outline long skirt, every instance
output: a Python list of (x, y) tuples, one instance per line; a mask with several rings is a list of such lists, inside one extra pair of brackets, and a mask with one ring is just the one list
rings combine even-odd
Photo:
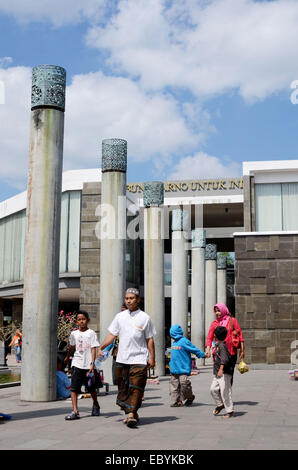
[(127, 414), (132, 412), (136, 413), (142, 404), (142, 400), (147, 380), (147, 365), (129, 365), (116, 362), (116, 375), (118, 388), (118, 392), (116, 404)]

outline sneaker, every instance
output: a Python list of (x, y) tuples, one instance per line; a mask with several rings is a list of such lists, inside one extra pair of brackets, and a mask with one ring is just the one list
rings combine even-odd
[(100, 414), (100, 406), (98, 405), (93, 405), (92, 410), (91, 416), (99, 416)]
[(70, 415), (65, 416), (65, 420), (75, 420), (80, 419), (80, 418), (79, 414), (74, 412), (73, 410)]
[(187, 399), (185, 403), (183, 404), (186, 406), (191, 406), (195, 398), (195, 394), (194, 396), (193, 394), (191, 399)]

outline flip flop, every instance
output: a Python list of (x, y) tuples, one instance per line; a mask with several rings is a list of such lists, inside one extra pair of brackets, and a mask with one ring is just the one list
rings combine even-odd
[(213, 411), (213, 415), (217, 415), (224, 409), (224, 405), (219, 405), (221, 406), (217, 406)]
[(127, 420), (126, 425), (131, 428), (135, 427), (138, 423), (138, 420), (134, 418), (127, 418)]
[(139, 416), (140, 415), (136, 414), (136, 417), (129, 417), (127, 418), (123, 421), (127, 426), (132, 428), (136, 426), (139, 422)]
[(234, 416), (234, 412), (229, 412), (231, 413), (228, 413), (222, 416), (222, 418), (227, 419), (235, 417)]
[(169, 406), (174, 407), (179, 407), (183, 406), (183, 403), (181, 402), (177, 402)]

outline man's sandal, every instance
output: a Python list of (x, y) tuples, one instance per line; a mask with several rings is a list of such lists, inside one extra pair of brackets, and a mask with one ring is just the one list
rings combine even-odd
[(73, 411), (72, 410), (71, 414), (67, 415), (65, 418), (65, 420), (75, 420), (80, 419), (80, 418), (79, 414), (78, 414)]
[(221, 406), (217, 406), (213, 411), (213, 415), (217, 415), (224, 409), (224, 405), (219, 405)]
[(128, 427), (132, 428), (136, 426), (139, 422), (139, 417), (138, 415), (135, 417), (129, 417), (125, 420), (123, 420), (127, 422), (125, 423)]

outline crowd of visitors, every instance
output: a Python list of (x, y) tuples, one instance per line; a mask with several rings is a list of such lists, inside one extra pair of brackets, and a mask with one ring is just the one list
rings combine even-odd
[[(63, 382), (65, 393), (70, 393), (73, 411), (64, 418), (68, 420), (76, 420), (80, 418), (77, 400), (83, 384), (93, 399), (92, 416), (99, 416), (100, 408), (97, 399), (97, 390), (100, 385), (100, 376), (95, 366), (95, 358), (101, 359), (105, 356), (106, 352), (112, 350), (113, 360), (113, 383), (118, 386), (118, 391), (116, 403), (126, 413), (123, 423), (129, 427), (135, 427), (139, 422), (139, 416), (138, 411), (142, 404), (147, 378), (148, 368), (155, 368), (155, 352), (154, 337), (156, 331), (149, 315), (140, 309), (140, 293), (138, 289), (128, 288), (125, 294), (125, 301), (120, 312), (115, 317), (109, 326), (107, 335), (100, 345), (98, 341), (96, 334), (92, 329), (88, 328), (89, 316), (87, 312), (82, 310), (78, 311), (76, 315), (77, 329), (70, 334), (69, 349), (65, 359), (67, 363), (72, 356), (71, 371), (71, 383)], [(232, 393), (233, 375), (238, 353), (240, 358), (244, 360), (244, 340), (240, 326), (236, 319), (232, 317), (226, 305), (218, 302), (214, 307), (215, 320), (211, 323), (208, 333), (205, 352), (200, 350), (187, 339), (180, 325), (173, 325), (170, 330), (170, 334), (172, 341), (170, 366), (170, 407), (191, 406), (195, 398), (189, 378), (192, 366), (192, 354), (199, 358), (213, 358), (213, 378), (210, 391), (215, 403), (214, 415), (218, 415), (225, 408), (224, 418), (230, 418), (234, 416)]]

